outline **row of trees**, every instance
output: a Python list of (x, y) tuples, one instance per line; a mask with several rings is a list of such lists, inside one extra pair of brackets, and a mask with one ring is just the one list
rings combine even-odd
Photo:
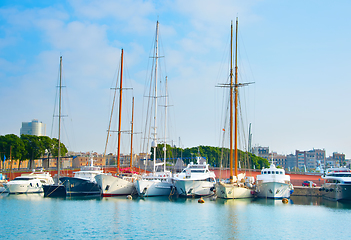
[[(229, 160), (230, 150), (227, 148), (223, 148), (208, 146), (201, 146), (189, 148), (181, 149), (183, 148), (172, 147), (167, 144), (166, 147), (166, 154), (167, 161), (171, 161), (178, 158), (182, 158), (184, 162), (188, 164), (191, 161), (197, 157), (202, 157), (206, 158), (207, 163), (213, 166), (218, 167), (222, 166), (225, 167), (229, 167)], [(238, 160), (242, 168), (247, 168), (254, 169), (252, 168), (260, 169), (263, 167), (269, 167), (269, 163), (267, 159), (262, 158), (248, 152), (244, 152), (238, 149)], [(164, 159), (164, 154), (163, 150), (164, 146), (163, 144), (158, 144), (156, 151), (156, 157), (160, 159)], [(153, 159), (153, 150), (152, 153), (151, 159)]]
[[(12, 160), (18, 160), (22, 161), (25, 160), (29, 160), (29, 168), (32, 169), (33, 164), (33, 160), (41, 158), (45, 154), (47, 154), (49, 159), (50, 155), (57, 158), (58, 154), (58, 139), (45, 136), (23, 135), (19, 137), (14, 134), (3, 135), (5, 136), (0, 135), (0, 158), (3, 162), (5, 159)], [(60, 155), (64, 157), (68, 151), (64, 144), (61, 143)]]

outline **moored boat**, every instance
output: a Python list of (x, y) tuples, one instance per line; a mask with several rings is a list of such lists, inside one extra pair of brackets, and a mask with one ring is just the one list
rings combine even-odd
[(135, 187), (139, 196), (143, 197), (160, 196), (169, 196), (171, 192), (173, 185), (172, 179), (171, 177), (171, 173), (166, 171), (167, 172), (156, 172), (142, 175), (141, 179), (138, 179), (135, 183)]
[(93, 163), (93, 158), (91, 155), (90, 160), (90, 165), (88, 166), (82, 166), (80, 170), (81, 171), (74, 172), (74, 177), (62, 177), (61, 176), (60, 181), (65, 188), (67, 196), (81, 196), (96, 195), (100, 195), (100, 188), (95, 179), (95, 176), (103, 173), (103, 172), (100, 167), (94, 166)]
[[(165, 138), (163, 151), (164, 153), (164, 158), (162, 163), (156, 163), (157, 158), (156, 157), (157, 153), (156, 150), (158, 146), (157, 141), (157, 110), (158, 102), (157, 104), (158, 94), (158, 84), (157, 78), (158, 74), (157, 72), (158, 64), (158, 49), (159, 23), (157, 20), (156, 27), (156, 37), (155, 41), (154, 50), (155, 56), (153, 57), (154, 61), (154, 72), (155, 70), (154, 78), (150, 80), (153, 84), (153, 96), (149, 98), (149, 107), (150, 111), (153, 111), (153, 126), (151, 127), (153, 130), (151, 147), (153, 150), (153, 169), (152, 173), (145, 174), (139, 179), (134, 184), (139, 196), (143, 197), (160, 196), (169, 196), (173, 187), (172, 177), (172, 173), (166, 169), (166, 124), (167, 114), (165, 114)], [(167, 93), (166, 94), (165, 99), (165, 113), (167, 113)], [(163, 171), (157, 171), (156, 166), (163, 166)], [(166, 79), (166, 92), (167, 92), (167, 77)], [(150, 136), (145, 136), (147, 138), (151, 138)], [(149, 132), (145, 133), (148, 135)]]
[(135, 188), (134, 183), (138, 177), (137, 173), (130, 176), (122, 176), (124, 175), (117, 176), (113, 175), (110, 173), (105, 173), (103, 174), (99, 174), (95, 176), (95, 179), (100, 188), (102, 197), (120, 196), (127, 195), (131, 195), (135, 192)]
[(351, 170), (347, 168), (335, 168), (327, 169), (326, 174), (326, 175), (321, 177), (325, 180), (325, 183), (321, 186), (320, 191), (322, 191), (322, 194), (323, 198), (334, 201), (351, 201)]
[[(231, 24), (230, 57), (230, 84), (221, 84), (220, 87), (226, 87), (230, 89), (230, 110), (229, 125), (230, 132), (229, 136), (230, 140), (230, 152), (229, 156), (230, 172), (230, 180), (221, 180), (217, 182), (215, 186), (216, 190), (216, 193), (219, 198), (231, 199), (242, 198), (249, 198), (253, 197), (253, 188), (251, 183), (254, 181), (252, 177), (246, 177), (246, 173), (238, 174), (238, 87), (247, 86), (250, 83), (238, 83), (237, 49), (236, 47), (235, 56), (235, 83), (233, 80), (233, 58), (232, 60), (233, 54), (232, 48), (233, 42), (233, 24)], [(237, 48), (238, 28), (238, 17), (236, 23), (236, 46)], [(233, 134), (234, 136), (234, 153), (233, 150)], [(233, 155), (234, 157), (234, 174), (233, 171)], [(234, 107), (233, 104), (233, 92), (234, 94)]]
[[(134, 183), (138, 177), (138, 175), (133, 173), (132, 168), (132, 164), (133, 148), (132, 146), (133, 140), (131, 140), (131, 153), (130, 168), (128, 176), (126, 176), (120, 172), (120, 153), (121, 131), (121, 126), (122, 104), (122, 95), (123, 71), (123, 48), (121, 51), (121, 63), (120, 80), (120, 84), (119, 88), (115, 87), (115, 96), (118, 88), (120, 92), (119, 97), (119, 111), (118, 134), (117, 161), (117, 173), (113, 175), (110, 173), (104, 173), (96, 175), (95, 179), (101, 190), (101, 195), (104, 197), (118, 196), (125, 195), (131, 195), (135, 192), (135, 188)], [(113, 106), (111, 110), (111, 115), (109, 127), (107, 135), (106, 144), (104, 155), (106, 155), (106, 149), (110, 133), (110, 129), (112, 118)], [(133, 127), (134, 106), (134, 97), (133, 99), (132, 121), (132, 125)], [(131, 139), (133, 139), (133, 128), (132, 126), (131, 133)], [(114, 107), (114, 100), (113, 105)]]
[(62, 56), (60, 56), (60, 64), (59, 85), (59, 106), (58, 111), (59, 109), (58, 116), (58, 120), (59, 118), (58, 125), (58, 155), (56, 164), (57, 170), (57, 174), (55, 180), (57, 182), (45, 184), (43, 185), (44, 197), (65, 197), (66, 195), (66, 190), (64, 186), (60, 183), (61, 153), (61, 116), (62, 118), (61, 111), (62, 90)]
[(214, 172), (209, 170), (209, 166), (206, 162), (194, 164), (192, 162), (179, 174), (173, 176), (174, 185), (180, 197), (197, 197), (213, 195), (214, 193), (216, 181), (216, 177)]
[(283, 198), (290, 198), (290, 195), (293, 191), (293, 186), (290, 181), (290, 176), (285, 174), (285, 170), (276, 168), (276, 167), (272, 162), (269, 168), (264, 168), (261, 170), (261, 174), (256, 176), (256, 191), (257, 197), (264, 198), (272, 198), (276, 199)]
[(4, 187), (8, 193), (39, 193), (43, 192), (43, 185), (46, 184), (53, 184), (54, 182), (49, 172), (33, 172), (29, 174), (27, 173), (15, 178), (13, 180), (3, 184)]

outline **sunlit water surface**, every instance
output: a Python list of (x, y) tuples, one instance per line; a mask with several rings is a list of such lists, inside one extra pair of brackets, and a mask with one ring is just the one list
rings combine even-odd
[(320, 198), (292, 197), (287, 204), (283, 204), (281, 200), (260, 199), (228, 200), (218, 199), (214, 201), (205, 198), (205, 203), (200, 204), (197, 199), (179, 199), (171, 200), (166, 197), (127, 200), (125, 197), (112, 198), (68, 199), (59, 199), (43, 198), (42, 194), (15, 195), (1, 194), (0, 201), (1, 228), (0, 233), (0, 239), (143, 239), (300, 239), (350, 239), (351, 204), (327, 201)]

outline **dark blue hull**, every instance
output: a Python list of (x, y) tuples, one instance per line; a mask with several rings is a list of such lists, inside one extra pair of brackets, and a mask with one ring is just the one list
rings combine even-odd
[(57, 185), (53, 184), (55, 185), (43, 185), (44, 197), (52, 197), (65, 198), (67, 193), (66, 192), (66, 188), (62, 185)]
[(68, 196), (90, 196), (94, 195), (99, 196), (101, 195), (101, 190), (98, 184), (90, 181), (78, 178), (70, 177), (61, 177), (60, 180), (65, 188), (67, 197)]

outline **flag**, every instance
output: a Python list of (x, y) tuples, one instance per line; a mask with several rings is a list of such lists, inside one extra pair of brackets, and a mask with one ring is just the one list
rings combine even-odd
[(6, 160), (6, 156), (4, 154), (4, 162)]

